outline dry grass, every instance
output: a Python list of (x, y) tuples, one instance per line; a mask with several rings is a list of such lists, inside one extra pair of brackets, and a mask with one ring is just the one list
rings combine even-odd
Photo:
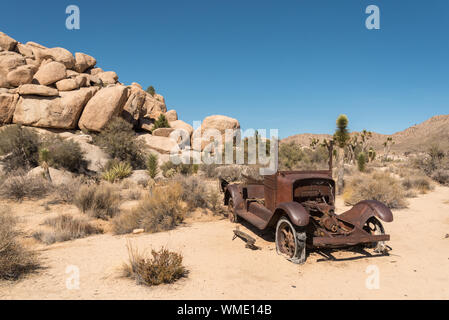
[(83, 238), (93, 234), (98, 234), (102, 233), (102, 230), (92, 225), (87, 219), (83, 218), (76, 218), (72, 216), (64, 214), (59, 215), (59, 216), (45, 220), (43, 225), (51, 227), (53, 231), (39, 231), (34, 233), (33, 236), (34, 238), (47, 244), (52, 244), (56, 242), (62, 242), (77, 239)]
[(169, 284), (174, 282), (183, 277), (186, 277), (188, 273), (187, 269), (182, 265), (183, 259), (181, 253), (172, 252), (162, 247), (159, 251), (151, 250), (152, 258), (146, 257), (136, 249), (134, 249), (130, 243), (128, 243), (129, 263), (123, 265), (123, 276), (131, 278), (135, 280), (137, 284), (141, 284), (149, 286), (156, 286), (162, 284)]
[(422, 194), (428, 193), (430, 191), (434, 189), (434, 187), (431, 182), (430, 179), (425, 176), (417, 176), (413, 177), (409, 177), (405, 178), (402, 182), (402, 186), (408, 191), (408, 190), (413, 189)]
[(181, 200), (182, 190), (180, 184), (175, 182), (169, 182), (165, 185), (152, 188), (149, 194), (142, 199), (137, 207), (128, 212), (124, 212), (112, 220), (113, 226), (113, 232), (116, 234), (124, 234), (132, 232), (135, 229), (143, 229), (147, 232), (159, 232), (173, 229), (185, 219), (181, 207)]
[(36, 255), (32, 252), (26, 249), (17, 241), (18, 233), (15, 228), (16, 226), (16, 219), (13, 217), (5, 210), (0, 210), (0, 279), (5, 280), (16, 280), (26, 274), (34, 271), (39, 268), (39, 264)]
[(347, 182), (344, 192), (343, 197), (346, 205), (354, 205), (363, 200), (376, 200), (382, 202), (390, 208), (403, 208), (407, 207), (406, 194), (404, 188), (400, 182), (400, 180), (395, 178), (390, 174), (386, 172), (381, 173), (365, 174), (357, 175)]
[(104, 183), (99, 185), (94, 184), (90, 185), (82, 186), (76, 195), (73, 203), (84, 213), (88, 214), (90, 217), (102, 219), (106, 219), (114, 217), (119, 211), (119, 206), (120, 198), (116, 188), (108, 184)]
[(21, 171), (17, 171), (17, 172), (10, 175), (5, 179), (0, 187), (1, 197), (8, 199), (13, 199), (17, 201), (20, 201), (26, 198), (29, 199), (39, 199), (44, 197), (49, 194), (53, 190), (53, 186), (46, 180), (40, 176), (27, 176), (25, 172)]

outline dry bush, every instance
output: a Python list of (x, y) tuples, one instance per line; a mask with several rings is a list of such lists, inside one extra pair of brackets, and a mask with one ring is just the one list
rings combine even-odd
[(199, 178), (195, 176), (179, 176), (175, 179), (180, 185), (182, 189), (181, 199), (187, 203), (189, 209), (202, 208), (208, 208), (208, 191), (204, 182)]
[(2, 198), (10, 199), (14, 199), (20, 201), (26, 198), (31, 199), (37, 199), (42, 198), (49, 194), (53, 189), (53, 185), (42, 177), (33, 175), (28, 176), (25, 172), (21, 171), (17, 171), (17, 172), (10, 174), (4, 181), (0, 187), (1, 195)]
[(37, 260), (36, 256), (33, 252), (26, 250), (23, 246), (18, 243), (17, 239), (18, 233), (15, 228), (16, 226), (16, 220), (4, 209), (0, 211), (0, 279), (5, 280), (16, 280), (26, 274), (34, 271), (39, 268), (39, 264)]
[(54, 188), (53, 192), (54, 200), (57, 202), (67, 203), (69, 204), (73, 203), (76, 195), (81, 188), (84, 184), (85, 182), (83, 178), (81, 177), (75, 177), (77, 178), (69, 179), (71, 180), (57, 185), (58, 186)]
[(443, 185), (449, 185), (449, 169), (438, 169), (431, 173), (431, 178), (437, 182)]
[(346, 205), (354, 205), (359, 202), (365, 200), (376, 200), (382, 202), (390, 208), (403, 208), (407, 207), (407, 202), (405, 199), (405, 191), (399, 180), (395, 178), (387, 172), (383, 172), (381, 173), (374, 173), (369, 175), (363, 174), (356, 176), (347, 182), (343, 196), (344, 201)]
[(76, 218), (70, 215), (64, 214), (59, 215), (59, 216), (45, 220), (43, 225), (51, 227), (53, 230), (48, 232), (46, 231), (39, 231), (34, 233), (33, 236), (34, 238), (47, 244), (52, 244), (56, 242), (62, 242), (86, 237), (93, 234), (98, 234), (102, 233), (102, 230), (92, 225), (87, 219), (83, 218)]
[(15, 124), (16, 125), (7, 126), (0, 129), (0, 155), (5, 155), (4, 160), (5, 166), (8, 171), (24, 168), (25, 169), (30, 169), (38, 165), (38, 151), (40, 142), (39, 137), (33, 129), (28, 128)]
[(129, 263), (123, 265), (123, 276), (131, 278), (135, 280), (137, 284), (141, 284), (150, 286), (154, 286), (162, 284), (169, 284), (174, 282), (183, 277), (186, 277), (188, 273), (187, 269), (183, 265), (183, 258), (180, 253), (172, 252), (162, 247), (159, 251), (151, 250), (152, 258), (146, 257), (136, 249), (134, 249), (130, 243), (128, 243)]
[(184, 215), (181, 209), (181, 202), (182, 190), (180, 184), (175, 182), (170, 182), (165, 185), (153, 187), (148, 195), (141, 201), (137, 207), (128, 212), (124, 212), (112, 220), (113, 226), (113, 232), (116, 234), (123, 234), (132, 232), (135, 229), (143, 229), (147, 232), (154, 233), (173, 229), (184, 220)]
[(90, 217), (102, 219), (106, 219), (114, 217), (119, 212), (119, 204), (120, 198), (118, 193), (113, 186), (104, 183), (99, 185), (94, 184), (92, 185), (86, 185), (81, 187), (75, 197), (74, 203), (83, 213), (87, 213)]
[(424, 176), (412, 176), (405, 178), (402, 182), (402, 186), (407, 190), (414, 189), (423, 194), (433, 190), (433, 186), (428, 178)]

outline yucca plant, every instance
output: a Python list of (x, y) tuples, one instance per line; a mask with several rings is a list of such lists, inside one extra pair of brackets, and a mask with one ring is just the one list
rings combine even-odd
[(346, 115), (342, 114), (337, 119), (336, 123), (337, 127), (334, 136), (334, 140), (337, 145), (339, 149), (337, 154), (338, 158), (337, 161), (338, 166), (337, 173), (337, 192), (340, 193), (342, 192), (344, 185), (344, 164), (345, 148), (350, 138), (349, 132), (347, 128), (349, 121)]
[(114, 183), (127, 177), (131, 175), (132, 173), (132, 168), (130, 164), (126, 162), (120, 162), (118, 163), (113, 165), (110, 169), (103, 173), (103, 179), (111, 183)]
[(146, 164), (147, 170), (147, 171), (150, 177), (154, 179), (157, 175), (159, 171), (158, 164), (158, 157), (156, 154), (152, 154), (152, 153), (148, 156)]

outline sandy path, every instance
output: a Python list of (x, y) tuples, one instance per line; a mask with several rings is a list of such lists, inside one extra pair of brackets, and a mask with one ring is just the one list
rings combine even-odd
[[(46, 269), (15, 284), (0, 284), (0, 299), (340, 299), (344, 298), (359, 299), (449, 299), (449, 238), (444, 238), (449, 231), (449, 188), (437, 187), (434, 192), (411, 199), (409, 209), (395, 211), (395, 222), (386, 225), (386, 230), (393, 237), (389, 244), (393, 249), (390, 256), (364, 258), (360, 253), (341, 251), (332, 254), (338, 259), (350, 258), (351, 260), (334, 261), (326, 260), (317, 253), (312, 253), (305, 265), (299, 266), (291, 264), (276, 254), (274, 243), (255, 235), (262, 250), (254, 251), (245, 248), (242, 240), (231, 241), (234, 227), (226, 220), (211, 222), (197, 222), (170, 232), (149, 235), (123, 236), (101, 235), (46, 247), (41, 253)], [(174, 284), (150, 288), (136, 285), (132, 280), (119, 278), (118, 269), (127, 258), (126, 241), (130, 239), (135, 246), (148, 249), (162, 246), (181, 251), (190, 272), (189, 277)], [(65, 272), (68, 265), (77, 265), (80, 270), (80, 290), (69, 290), (65, 287), (68, 276)], [(367, 289), (365, 283), (368, 276), (366, 270), (371, 264), (378, 267), (380, 278), (379, 289)], [(254, 234), (242, 225), (241, 230)], [(341, 205), (339, 213), (345, 209)]]

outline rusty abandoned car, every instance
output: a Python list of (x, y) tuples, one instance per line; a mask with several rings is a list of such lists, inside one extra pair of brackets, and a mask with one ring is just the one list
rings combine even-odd
[(275, 175), (264, 176), (263, 182), (253, 181), (243, 184), (228, 184), (225, 180), (221, 181), (224, 194), (224, 202), (228, 207), (229, 217), (232, 222), (237, 222), (242, 218), (260, 230), (270, 229), (275, 231), (275, 240), (277, 252), (293, 262), (300, 264), (306, 261), (306, 248), (336, 248), (359, 245), (374, 249), (377, 253), (383, 253), (386, 249), (385, 241), (390, 241), (390, 236), (385, 234), (381, 221), (392, 222), (393, 218), (391, 210), (381, 202), (370, 200), (361, 201), (348, 211), (341, 214), (335, 214), (335, 182), (332, 178), (332, 148), (330, 151), (329, 170), (303, 171), (278, 171)]

